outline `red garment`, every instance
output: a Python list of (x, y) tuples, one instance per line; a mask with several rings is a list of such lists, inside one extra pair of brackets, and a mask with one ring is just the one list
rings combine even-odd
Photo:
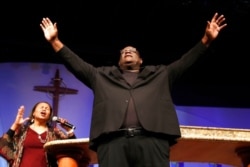
[[(39, 138), (38, 139), (39, 134), (30, 128), (28, 128), (28, 129), (25, 141), (24, 140), (23, 154), (22, 159), (20, 165), (20, 167), (47, 167), (46, 165), (46, 161), (45, 152), (43, 147), (44, 143), (41, 142)], [(42, 140), (46, 140), (47, 132), (48, 131), (46, 131), (41, 134), (40, 135), (42, 139)]]

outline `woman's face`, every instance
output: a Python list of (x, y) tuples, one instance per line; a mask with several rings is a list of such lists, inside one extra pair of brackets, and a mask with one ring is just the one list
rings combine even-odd
[(51, 113), (51, 109), (50, 105), (44, 102), (42, 102), (38, 104), (35, 109), (33, 113), (33, 118), (36, 120), (41, 120), (48, 121), (50, 119)]

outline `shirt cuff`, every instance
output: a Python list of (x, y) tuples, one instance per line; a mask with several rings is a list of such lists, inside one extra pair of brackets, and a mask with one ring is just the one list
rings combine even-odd
[(15, 133), (15, 131), (11, 129), (10, 128), (7, 132), (7, 134), (11, 137), (13, 137)]

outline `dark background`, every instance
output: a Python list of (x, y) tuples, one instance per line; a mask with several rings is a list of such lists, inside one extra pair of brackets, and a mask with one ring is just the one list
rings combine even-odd
[(30, 2), (20, 1), (16, 2), (12, 1), (2, 3), (0, 7), (1, 20), (0, 49), (0, 62), (29, 62), (62, 63), (59, 59), (55, 57), (52, 49), (45, 39), (39, 25), (43, 17), (50, 17), (51, 20), (58, 23), (59, 33), (59, 37), (63, 42), (87, 61), (97, 66), (116, 64), (119, 57), (119, 50), (127, 45), (134, 45), (141, 53), (144, 60), (144, 64), (167, 64), (177, 59), (200, 40), (203, 35), (206, 25), (206, 21), (211, 19), (215, 12), (225, 15), (228, 26), (220, 33), (218, 38), (213, 43), (209, 49), (208, 54), (203, 57), (193, 66), (176, 86), (173, 90), (173, 97), (176, 105), (231, 107), (244, 108), (250, 108), (249, 65), (249, 40), (250, 0), (228, 0), (224, 1), (194, 0), (177, 0), (173, 1), (165, 0), (144, 1), (134, 0), (104, 1), (100, 0), (82, 1), (45, 1)]

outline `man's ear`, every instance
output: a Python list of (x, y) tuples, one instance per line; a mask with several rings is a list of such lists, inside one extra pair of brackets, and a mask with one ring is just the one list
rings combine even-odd
[(140, 57), (140, 64), (144, 63), (143, 62), (143, 61)]

